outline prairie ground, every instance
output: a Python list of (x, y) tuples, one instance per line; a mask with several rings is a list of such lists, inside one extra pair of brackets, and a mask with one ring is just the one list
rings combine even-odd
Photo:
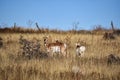
[[(115, 40), (104, 40), (102, 39), (102, 35), (81, 34), (56, 34), (53, 33), (49, 34), (32, 34), (34, 33), (29, 34), (9, 33), (0, 33), (0, 37), (4, 38), (3, 39), (3, 46), (4, 47), (0, 48), (0, 80), (120, 80), (120, 66), (119, 64), (115, 64), (107, 65), (107, 57), (109, 54), (113, 54), (120, 57), (120, 37), (117, 36)], [(52, 58), (40, 58), (26, 59), (18, 56), (18, 55), (20, 51), (20, 46), (19, 41), (20, 35), (23, 35), (24, 38), (28, 40), (32, 40), (35, 38), (39, 40), (40, 40), (41, 48), (39, 48), (43, 51), (45, 51), (44, 47), (43, 46), (43, 37), (48, 35), (51, 36), (52, 40), (53, 41), (57, 39), (68, 44), (68, 50), (67, 48), (68, 54), (69, 55), (66, 59), (66, 57), (58, 57), (56, 56)], [(75, 43), (79, 40), (84, 40), (86, 43), (86, 48), (85, 55), (82, 57), (75, 57)]]

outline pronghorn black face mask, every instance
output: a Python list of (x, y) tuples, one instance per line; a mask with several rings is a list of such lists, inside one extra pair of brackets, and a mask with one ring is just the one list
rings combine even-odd
[(46, 45), (48, 41), (47, 37), (44, 37), (44, 45)]
[(47, 39), (44, 39), (44, 44), (46, 44)]

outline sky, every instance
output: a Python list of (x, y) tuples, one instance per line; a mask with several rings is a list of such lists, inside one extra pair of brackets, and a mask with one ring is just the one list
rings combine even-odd
[(101, 25), (106, 28), (110, 28), (111, 27), (110, 22), (113, 21), (114, 25), (116, 28), (120, 28), (120, 0), (0, 0), (0, 26), (2, 27), (6, 26), (11, 27), (15, 22), (17, 25), (18, 26), (25, 27), (36, 28), (35, 25), (36, 21), (38, 23), (40, 27), (52, 29), (56, 29), (67, 30), (73, 29), (73, 27), (76, 23), (77, 26), (78, 31), (79, 30), (88, 29), (86, 30), (92, 29), (97, 25)]

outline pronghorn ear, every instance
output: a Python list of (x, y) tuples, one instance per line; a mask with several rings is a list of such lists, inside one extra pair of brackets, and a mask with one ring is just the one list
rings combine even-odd
[(79, 43), (75, 43), (76, 47), (78, 44)]
[(45, 37), (42, 38), (45, 39)]
[(51, 36), (47, 35), (46, 38), (49, 38)]
[(76, 43), (76, 46), (80, 45), (80, 43)]
[(55, 38), (54, 41), (57, 42), (60, 40), (57, 38)]
[(45, 39), (49, 37), (45, 36), (42, 38)]

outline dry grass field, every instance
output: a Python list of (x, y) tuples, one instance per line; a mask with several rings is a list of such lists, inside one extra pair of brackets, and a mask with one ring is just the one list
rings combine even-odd
[[(57, 34), (53, 33), (47, 34), (43, 33), (45, 34), (32, 33), (30, 34), (24, 33), (26, 34), (14, 33), (0, 33), (0, 37), (2, 37), (3, 41), (3, 47), (0, 48), (0, 80), (120, 80), (120, 64), (114, 64), (108, 65), (107, 62), (107, 57), (109, 54), (113, 54), (120, 57), (120, 38), (118, 35), (115, 40), (104, 40), (102, 39), (102, 35), (81, 34), (75, 34), (71, 33), (67, 34)], [(25, 39), (30, 40), (36, 39), (40, 40), (41, 47), (39, 48), (43, 51), (45, 51), (44, 47), (43, 46), (43, 37), (49, 35), (51, 36), (53, 41), (56, 39), (57, 39), (68, 44), (68, 50), (67, 48), (68, 56), (69, 57), (60, 57), (56, 56), (48, 58), (36, 58), (28, 59), (21, 57), (19, 57), (20, 49), (20, 47), (19, 40), (21, 34)], [(75, 43), (79, 40), (84, 40), (86, 43), (86, 48), (85, 55), (82, 57), (75, 57)]]

